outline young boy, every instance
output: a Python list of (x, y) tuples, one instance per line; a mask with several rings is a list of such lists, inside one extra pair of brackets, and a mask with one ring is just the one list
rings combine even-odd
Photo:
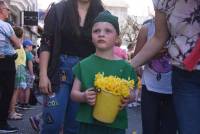
[(9, 115), (8, 118), (12, 120), (21, 120), (22, 118), (22, 114), (16, 112), (15, 108), (16, 102), (17, 104), (18, 97), (21, 91), (25, 89), (26, 87), (26, 73), (25, 69), (26, 65), (26, 54), (24, 49), (22, 45), (23, 35), (23, 29), (19, 27), (15, 27), (13, 28), (16, 35), (20, 40), (21, 44), (21, 48), (16, 50), (16, 51), (18, 55), (17, 59), (15, 61), (16, 69), (15, 84), (15, 88), (10, 105), (9, 111)]
[(137, 78), (134, 71), (130, 65), (125, 61), (118, 57), (114, 55), (113, 50), (114, 45), (115, 46), (116, 42), (119, 37), (119, 30), (118, 17), (114, 16), (107, 11), (103, 11), (95, 18), (92, 30), (92, 40), (96, 48), (96, 53), (86, 58), (76, 65), (73, 69), (74, 75), (75, 73), (75, 78), (71, 94), (72, 99), (75, 101), (80, 102), (80, 107), (78, 112), (77, 119), (80, 123), (80, 126), (78, 134), (125, 134), (125, 130), (128, 125), (127, 112), (124, 108), (127, 104), (131, 98), (122, 98), (121, 110), (118, 114), (114, 122), (110, 124), (106, 124), (98, 121), (93, 118), (92, 114), (96, 99), (96, 93), (93, 89), (94, 85), (95, 74), (99, 72), (103, 72), (106, 76), (110, 75), (114, 75), (126, 79), (130, 78), (137, 82)]
[(26, 58), (26, 82), (27, 86), (26, 87), (24, 91), (23, 89), (23, 92), (20, 97), (20, 107), (25, 110), (27, 109), (31, 109), (30, 104), (29, 106), (30, 91), (33, 87), (34, 77), (35, 77), (33, 71), (33, 55), (31, 51), (32, 51), (33, 42), (29, 39), (25, 39), (23, 42), (24, 50), (25, 48)]

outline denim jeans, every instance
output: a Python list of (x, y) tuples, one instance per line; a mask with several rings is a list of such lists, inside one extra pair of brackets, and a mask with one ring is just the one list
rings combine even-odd
[[(41, 134), (59, 134), (59, 132), (63, 127), (64, 134), (76, 134), (79, 126), (79, 123), (75, 121), (75, 117), (77, 112), (78, 107), (78, 103), (74, 102), (70, 99), (70, 95), (73, 82), (74, 78), (73, 77), (72, 67), (79, 61), (79, 57), (62, 55), (60, 57), (60, 61), (59, 68), (55, 75), (57, 78), (56, 82), (58, 82), (55, 90), (55, 94), (51, 96), (44, 96), (43, 113), (42, 117), (43, 121), (42, 125)], [(55, 81), (51, 82), (55, 84)]]
[(178, 125), (179, 130), (179, 134), (200, 134), (200, 125), (199, 127), (200, 119), (200, 71), (196, 71), (190, 72), (179, 69), (175, 67), (173, 68), (172, 79), (172, 83), (174, 99), (175, 110), (177, 115)]

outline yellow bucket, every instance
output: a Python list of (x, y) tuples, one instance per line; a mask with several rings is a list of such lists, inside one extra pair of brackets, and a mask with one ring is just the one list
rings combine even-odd
[(112, 94), (113, 93), (108, 92), (104, 90), (101, 90), (97, 95), (96, 103), (94, 107), (93, 116), (96, 120), (106, 123), (112, 123), (115, 119), (118, 113), (120, 104), (121, 104), (121, 96)]

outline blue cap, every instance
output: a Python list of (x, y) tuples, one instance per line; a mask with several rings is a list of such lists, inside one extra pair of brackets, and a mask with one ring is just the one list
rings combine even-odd
[(25, 47), (29, 46), (33, 46), (33, 42), (29, 39), (25, 39), (23, 42), (23, 46)]

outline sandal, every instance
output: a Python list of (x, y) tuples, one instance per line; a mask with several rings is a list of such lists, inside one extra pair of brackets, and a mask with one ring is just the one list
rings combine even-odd
[(18, 115), (16, 114), (18, 113), (11, 113), (8, 118), (8, 119), (13, 120), (22, 120), (22, 117)]

